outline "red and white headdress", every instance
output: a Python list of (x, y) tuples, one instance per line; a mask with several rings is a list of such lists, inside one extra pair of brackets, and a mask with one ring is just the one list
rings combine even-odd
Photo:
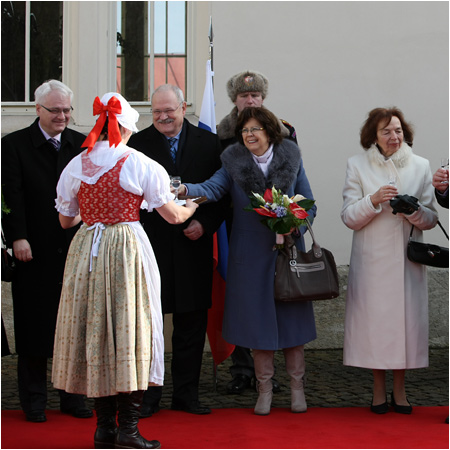
[(107, 116), (108, 118), (108, 136), (110, 147), (118, 145), (122, 140), (118, 124), (129, 130), (137, 132), (136, 124), (139, 118), (139, 114), (136, 110), (132, 108), (122, 95), (117, 93), (112, 92), (104, 95), (100, 101), (98, 95), (93, 102), (93, 116), (100, 115), (94, 127), (91, 131), (82, 145), (82, 147), (88, 147), (88, 153), (91, 151), (98, 139), (104, 126)]

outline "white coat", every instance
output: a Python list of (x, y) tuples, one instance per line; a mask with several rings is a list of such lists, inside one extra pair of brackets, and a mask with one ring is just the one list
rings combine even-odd
[[(432, 174), (429, 161), (414, 154), (408, 145), (403, 144), (399, 150), (386, 160), (375, 146), (363, 153), (348, 159), (341, 217), (346, 226), (354, 230), (349, 273), (345, 320), (344, 355), (344, 365), (375, 369), (408, 369), (428, 367), (428, 292), (425, 266), (409, 261), (406, 256), (406, 249), (412, 223), (415, 225), (414, 239), (422, 241), (422, 230), (432, 229), (436, 224), (438, 217), (434, 204), (434, 190), (432, 186)], [(396, 174), (398, 193), (411, 195), (419, 199), (420, 209), (410, 215), (394, 214), (388, 201), (374, 208), (369, 197), (383, 185), (387, 185), (389, 172)]]

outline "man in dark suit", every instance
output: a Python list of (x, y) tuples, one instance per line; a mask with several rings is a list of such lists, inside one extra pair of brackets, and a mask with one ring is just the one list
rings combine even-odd
[[(435, 189), (435, 195), (436, 199), (440, 206), (447, 209), (449, 208), (449, 172), (448, 168), (439, 168), (434, 174), (432, 180), (432, 184)], [(449, 421), (449, 417), (447, 417), (445, 421), (448, 425)]]
[[(34, 422), (46, 422), (45, 410), (47, 401), (47, 359), (53, 355), (54, 335), (66, 256), (72, 234), (62, 229), (55, 206), (56, 187), (60, 174), (69, 161), (81, 151), (81, 145), (85, 138), (83, 134), (67, 128), (71, 115), (73, 92), (58, 80), (49, 80), (35, 90), (36, 113), (38, 117), (30, 127), (12, 133), (2, 138), (2, 191), (5, 202), (11, 212), (2, 216), (2, 226), (8, 243), (12, 248), (17, 264), (12, 286), (16, 351), (18, 355), (18, 380), (20, 401), (27, 420)], [(83, 396), (60, 391), (60, 411), (82, 418), (92, 417), (92, 411), (85, 406)]]
[[(223, 202), (200, 205), (191, 220), (179, 226), (170, 225), (157, 214), (145, 213), (141, 218), (155, 253), (161, 275), (161, 294), (163, 314), (173, 313), (172, 364), (173, 394), (171, 408), (197, 414), (210, 414), (210, 409), (199, 402), (198, 390), (207, 323), (207, 314), (211, 304), (211, 297), (213, 266), (213, 235), (224, 219)], [(194, 126), (185, 119), (186, 105), (181, 89), (171, 85), (162, 85), (152, 95), (153, 125), (131, 137), (128, 145), (160, 163), (171, 176), (180, 176), (183, 182), (200, 183), (211, 177), (221, 166), (220, 159), (221, 148), (219, 138), (214, 134)], [(148, 417), (159, 410), (162, 388), (152, 387), (145, 394), (140, 417)]]
[(435, 193), (436, 199), (441, 206), (448, 209), (449, 207), (449, 174), (448, 169), (440, 168), (435, 173), (433, 176), (432, 183), (435, 188)]

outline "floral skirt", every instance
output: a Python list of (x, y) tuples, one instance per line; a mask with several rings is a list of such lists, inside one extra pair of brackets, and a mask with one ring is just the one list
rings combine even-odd
[[(147, 389), (149, 384), (162, 384), (164, 369), (162, 322), (160, 302), (160, 280), (155, 258), (147, 238), (140, 225), (116, 224), (103, 228), (97, 256), (91, 259), (91, 253), (94, 231), (83, 224), (72, 241), (66, 263), (62, 293), (59, 307), (55, 338), (52, 378), (55, 388), (71, 393), (85, 394), (89, 397), (103, 397), (125, 392)], [(159, 349), (155, 351), (155, 342)]]

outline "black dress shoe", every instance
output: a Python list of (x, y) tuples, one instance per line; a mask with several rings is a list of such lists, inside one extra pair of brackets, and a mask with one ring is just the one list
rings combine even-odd
[(393, 391), (391, 394), (391, 404), (393, 407), (395, 412), (402, 414), (411, 414), (413, 409), (407, 398), (408, 405), (407, 406), (403, 405), (397, 405), (394, 398)]
[(232, 394), (240, 394), (246, 390), (246, 389), (251, 387), (251, 377), (248, 376), (243, 374), (238, 374), (233, 377), (232, 381), (229, 382), (227, 386), (227, 393)]
[(46, 422), (46, 416), (44, 411), (34, 410), (36, 411), (31, 411), (27, 413), (26, 414), (26, 420), (32, 422), (38, 423), (42, 422)]
[(388, 412), (389, 410), (389, 405), (386, 398), (386, 400), (383, 404), (377, 405), (373, 405), (373, 403), (372, 403), (370, 408), (371, 412), (378, 414), (384, 414)]
[(79, 405), (78, 406), (66, 407), (61, 406), (61, 411), (62, 413), (71, 415), (76, 418), (90, 418), (94, 415), (91, 409), (84, 405), (83, 406)]
[(146, 418), (150, 417), (160, 411), (160, 407), (159, 403), (155, 404), (147, 404), (143, 403), (141, 408), (140, 411), (140, 418)]
[(211, 412), (210, 408), (209, 408), (204, 405), (203, 405), (198, 401), (193, 401), (188, 404), (183, 404), (176, 402), (172, 402), (171, 409), (174, 410), (182, 411), (193, 414), (202, 415), (210, 414)]

